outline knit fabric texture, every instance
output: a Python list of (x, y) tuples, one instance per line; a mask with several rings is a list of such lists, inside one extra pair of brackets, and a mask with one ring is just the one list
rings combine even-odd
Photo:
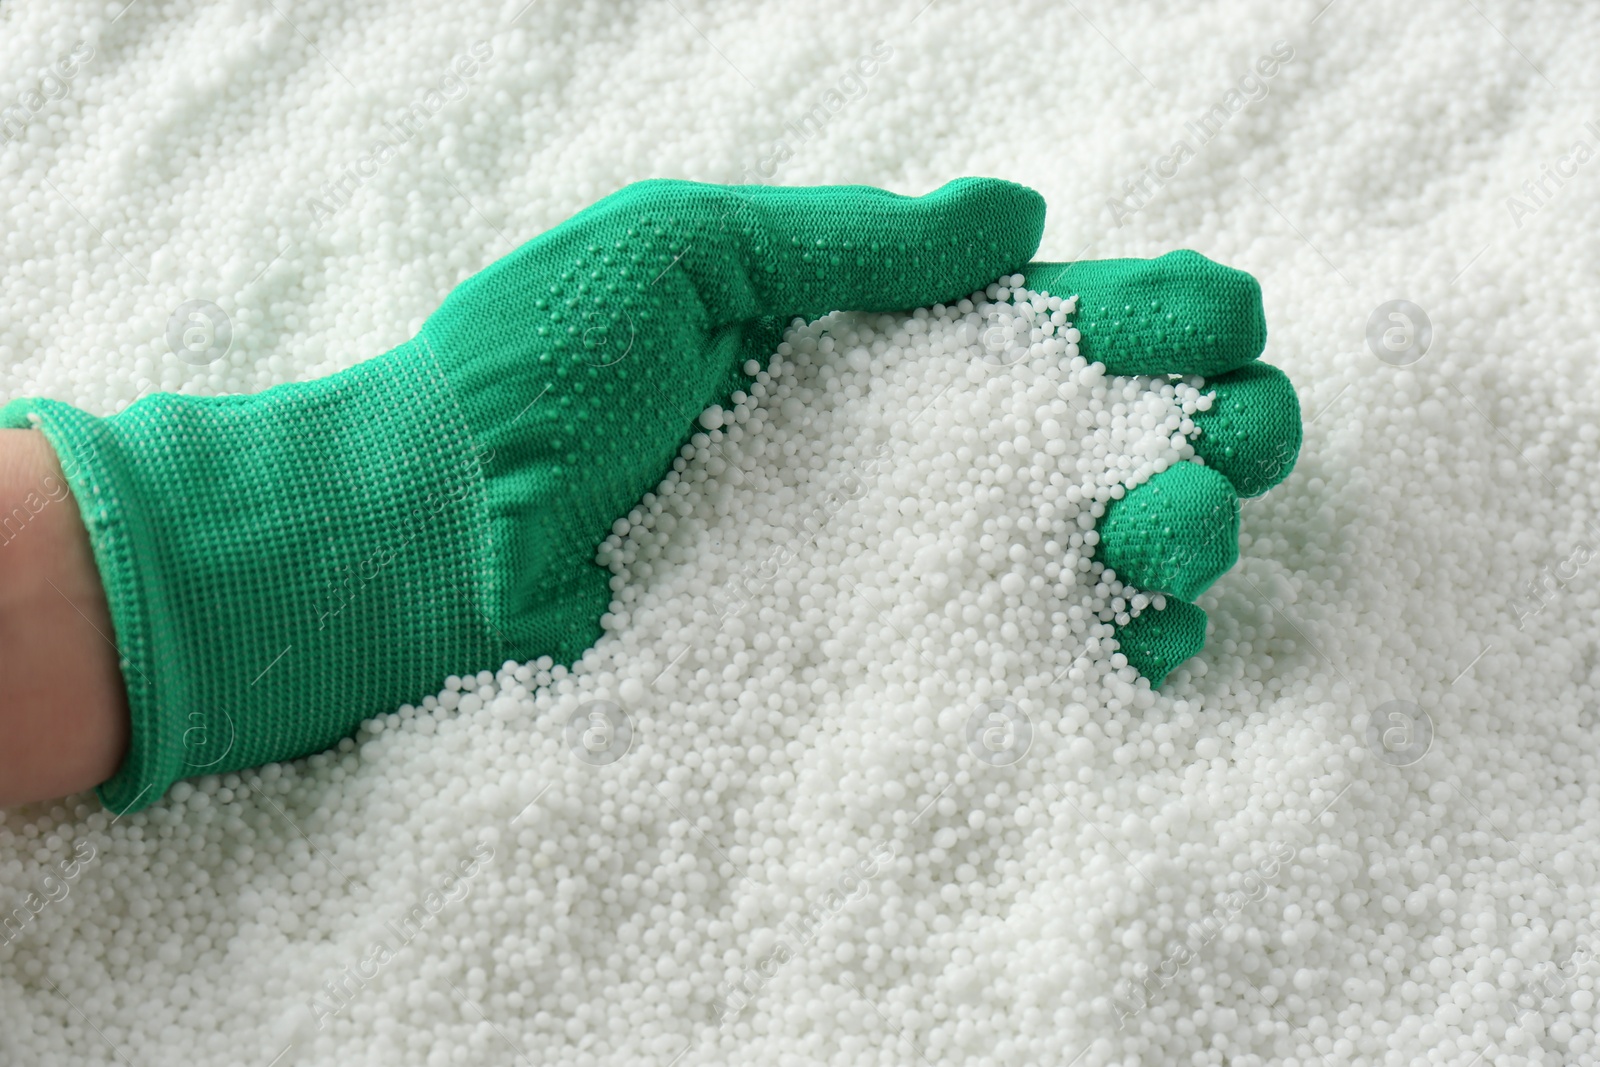
[(1171, 594), (1183, 600), (1193, 600), (1237, 561), (1240, 501), (1226, 477), (1198, 463), (1183, 462), (1168, 468), (1108, 505), (1099, 524), (1100, 543), (1096, 556), (1122, 580), (1141, 590)]
[(1203, 649), (1207, 625), (1207, 617), (1204, 611), (1191, 603), (1167, 597), (1162, 608), (1149, 607), (1117, 630), (1119, 649), (1131, 665), (1155, 687), (1159, 687), (1173, 668), (1197, 654)]
[(1103, 363), (1110, 375), (1181, 375), (1220, 376), (1257, 358), (1266, 346), (1266, 327), (1259, 284), (1250, 274), (1219, 264), (1189, 250), (1177, 250), (1149, 260), (1127, 259), (1032, 265), (1024, 272), (1028, 288), (1079, 297), (1074, 324), (1083, 336), (1080, 348), (1086, 358)]
[(1192, 417), (1199, 432), (1193, 442), (1199, 461), (1171, 467), (1109, 503), (1099, 523), (1097, 556), (1119, 579), (1141, 591), (1166, 593), (1164, 609), (1149, 608), (1117, 629), (1118, 650), (1156, 687), (1176, 665), (1202, 651), (1206, 625), (1205, 613), (1190, 603), (1237, 562), (1241, 498), (1263, 494), (1292, 471), (1302, 442), (1301, 412), (1294, 389), (1281, 370), (1258, 361), (1268, 337), (1259, 284), (1252, 276), (1182, 249), (1150, 260), (1085, 261), (1066, 264), (1030, 264), (1025, 273), (1028, 287), (1078, 299), (1074, 324), (1081, 333), (1080, 352), (1115, 375), (1202, 376), (1213, 397), (1211, 408)]
[[(99, 795), (116, 812), (147, 807), (181, 777), (232, 770), (321, 751), (365, 720), (437, 688), (447, 676), (545, 656), (570, 664), (594, 643), (615, 589), (594, 554), (613, 524), (658, 483), (704, 408), (729, 399), (776, 347), (787, 322), (836, 310), (887, 311), (951, 302), (1026, 266), (1030, 287), (1080, 295), (1084, 352), (1118, 374), (1222, 374), (1256, 358), (1266, 335), (1255, 280), (1191, 253), (1097, 264), (1027, 264), (1043, 232), (1044, 202), (1033, 190), (994, 179), (961, 179), (916, 199), (866, 187), (732, 187), (663, 180), (628, 185), (459, 284), (411, 342), (325, 380), (278, 386), (254, 397), (150, 396), (104, 419), (51, 400), (18, 400), (0, 410), (0, 426), (41, 428), (58, 452), (86, 524), (108, 598), (133, 722), (130, 754)], [(1101, 555), (1133, 584), (1189, 598), (1233, 561), (1238, 503), (1223, 474), (1189, 462), (1161, 474), (1109, 508), (1101, 524)], [(1137, 617), (1121, 634), (1129, 660), (1154, 681), (1197, 649), (1195, 613), (1170, 606)], [(1213, 432), (1221, 446), (1253, 456), (1282, 429), (1261, 386), (1252, 384)]]
[(132, 724), (130, 750), (115, 775), (98, 788), (103, 804), (119, 813), (153, 804), (179, 778), (229, 771), (328, 748), (369, 715), (417, 697), (466, 664), (494, 662), (501, 644), (492, 623), (494, 567), (482, 477), (466, 424), (437, 365), (417, 345), (407, 345), (333, 376), (238, 397), (148, 396), (112, 417), (98, 418), (52, 400), (19, 400), (0, 408), (0, 426), (40, 428), (56, 449), (86, 524), (110, 608)]
[(149, 806), (177, 779), (301, 756), (328, 747), (370, 717), (437, 689), (447, 676), (547, 655), (570, 664), (594, 642), (611, 599), (610, 574), (592, 561), (611, 525), (661, 479), (700, 411), (748, 382), (741, 367), (773, 352), (788, 321), (840, 308), (885, 311), (956, 300), (1025, 265), (1043, 231), (1044, 203), (1037, 193), (1005, 181), (966, 178), (914, 199), (863, 186), (791, 189), (651, 181), (625, 187), (460, 284), (410, 343), (324, 380), (279, 386), (252, 397), (149, 396), (112, 417), (96, 418), (59, 401), (24, 399), (0, 408), (0, 426), (41, 428), (57, 451), (84, 518), (109, 603), (132, 720), (131, 749), (115, 776), (98, 789), (103, 802), (117, 813)]
[(1201, 432), (1194, 441), (1195, 450), (1208, 467), (1226, 476), (1240, 498), (1257, 497), (1281, 481), (1294, 466), (1302, 441), (1302, 421), (1297, 395), (1287, 376), (1277, 368), (1257, 361), (1205, 382), (1214, 395), (1210, 410), (1196, 413), (1193, 420)]
[(496, 596), (509, 607), (502, 620), (514, 656), (574, 661), (594, 642), (613, 593), (610, 574), (593, 563), (596, 548), (615, 522), (659, 482), (701, 411), (748, 382), (741, 369), (748, 360), (765, 363), (792, 317), (814, 318), (833, 310), (889, 311), (959, 299), (1026, 264), (1042, 233), (1045, 204), (1035, 192), (1008, 182), (964, 178), (916, 199), (868, 187), (730, 187), (664, 180), (630, 184), (460, 284), (423, 327), (418, 339), (436, 352), (482, 451), (492, 541), (499, 557)]

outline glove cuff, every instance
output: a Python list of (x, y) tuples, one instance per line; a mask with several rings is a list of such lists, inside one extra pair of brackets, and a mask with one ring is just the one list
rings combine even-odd
[(0, 407), (0, 427), (40, 429), (55, 448), (86, 525), (110, 609), (131, 716), (131, 745), (118, 772), (97, 790), (104, 804), (118, 813), (148, 807), (179, 779), (240, 769), (326, 749), (368, 718), (439, 686), (450, 672), (503, 663), (502, 616), (480, 458), (449, 383), (425, 346), (408, 344), (328, 378), (276, 387), (254, 396), (205, 397), (153, 394), (111, 417), (94, 417), (58, 400), (22, 399)]

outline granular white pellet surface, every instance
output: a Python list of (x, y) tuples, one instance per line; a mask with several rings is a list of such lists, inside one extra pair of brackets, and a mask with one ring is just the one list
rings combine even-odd
[[(459, 279), (606, 193), (636, 178), (870, 183), (917, 194), (964, 173), (1030, 183), (1051, 205), (1041, 258), (1144, 256), (1189, 246), (1262, 279), (1274, 361), (1300, 388), (1307, 443), (1292, 478), (1244, 509), (1241, 563), (1200, 600), (1213, 621), (1207, 649), (1153, 694), (1098, 648), (1118, 604), (1086, 550), (1097, 499), (1184, 457), (1193, 384), (1100, 381), (1062, 345), (1057, 360), (994, 358), (960, 307), (917, 317), (840, 315), (793, 331), (768, 378), (730, 410), (707, 412), (689, 455), (602, 550), (622, 588), (606, 636), (575, 674), (535, 663), (466, 679), (307, 761), (178, 786), (161, 806), (113, 822), (89, 796), (4, 814), (0, 858), (0, 1062), (24, 1064), (1410, 1064), (1593, 1063), (1600, 959), (1600, 755), (1596, 749), (1600, 277), (1600, 116), (1592, 108), (1600, 19), (1570, 4), (1156, 4), (658, 4), (162, 4), (11, 4), (0, 32), (0, 365), (5, 395), (50, 395), (107, 413), (154, 389), (236, 393), (327, 373), (404, 341)], [(1124, 416), (1090, 435), (1073, 420), (1098, 404)]]

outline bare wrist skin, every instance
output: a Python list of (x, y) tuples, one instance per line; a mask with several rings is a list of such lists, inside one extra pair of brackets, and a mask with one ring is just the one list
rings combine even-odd
[(110, 615), (87, 533), (53, 448), (37, 430), (0, 430), (0, 695), (0, 806), (55, 798), (92, 788), (112, 776), (126, 752), (129, 732), (127, 704)]

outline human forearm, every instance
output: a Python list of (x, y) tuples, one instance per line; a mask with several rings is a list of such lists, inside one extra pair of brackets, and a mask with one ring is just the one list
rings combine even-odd
[(85, 528), (55, 452), (39, 431), (0, 429), (0, 694), (0, 806), (50, 798), (89, 789), (111, 776), (122, 759), (128, 741), (128, 712), (110, 615)]

